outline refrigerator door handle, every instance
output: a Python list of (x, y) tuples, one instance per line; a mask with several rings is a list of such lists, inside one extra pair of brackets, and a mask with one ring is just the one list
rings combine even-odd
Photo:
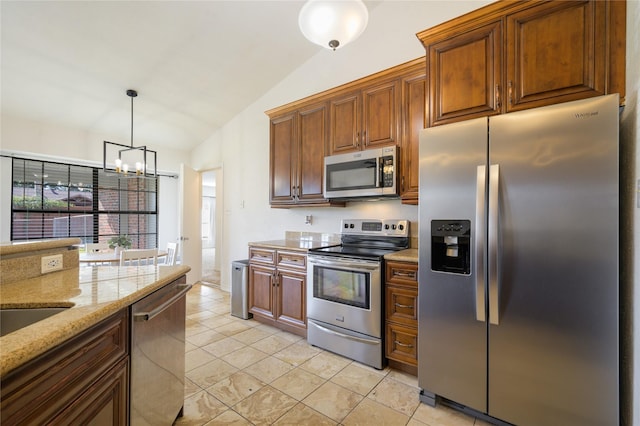
[(486, 210), (485, 202), (486, 192), (486, 166), (477, 166), (476, 191), (475, 235), (475, 268), (476, 284), (475, 288), (476, 304), (476, 317), (477, 321), (486, 322), (485, 299), (485, 255), (484, 244), (486, 240), (485, 232), (486, 224), (485, 212)]
[(500, 291), (499, 272), (498, 228), (499, 222), (499, 184), (500, 174), (499, 165), (495, 164), (490, 166), (489, 179), (489, 221), (488, 225), (489, 245), (489, 260), (488, 264), (489, 274), (489, 323), (495, 325), (499, 325), (499, 289)]

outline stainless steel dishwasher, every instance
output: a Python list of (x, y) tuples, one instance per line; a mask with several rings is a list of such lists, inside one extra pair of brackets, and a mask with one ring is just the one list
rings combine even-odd
[(130, 419), (132, 425), (171, 425), (177, 417), (183, 416), (184, 399), (186, 294), (193, 286), (185, 284), (187, 277), (183, 277), (143, 298), (131, 306), (132, 329), (131, 334), (131, 392)]

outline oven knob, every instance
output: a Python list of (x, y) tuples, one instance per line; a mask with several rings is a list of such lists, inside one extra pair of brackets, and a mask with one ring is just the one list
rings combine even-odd
[(396, 229), (396, 225), (394, 223), (392, 226), (393, 231), (394, 230)]
[(354, 224), (353, 223), (348, 226), (352, 229), (355, 228)]
[(349, 228), (349, 224), (347, 223), (345, 223), (344, 226), (345, 229), (348, 229)]
[(400, 231), (404, 230), (404, 226), (405, 225), (401, 224), (398, 226), (399, 230), (402, 230)]
[(389, 225), (388, 224), (384, 224), (386, 225), (384, 226), (387, 231), (389, 229)]

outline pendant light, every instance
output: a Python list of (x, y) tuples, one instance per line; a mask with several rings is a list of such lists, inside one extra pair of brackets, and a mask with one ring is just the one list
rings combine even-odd
[(368, 22), (368, 9), (361, 0), (308, 0), (300, 10), (298, 23), (301, 31), (305, 37), (315, 44), (334, 50), (343, 47), (361, 35)]
[[(103, 141), (103, 170), (106, 172), (114, 172), (126, 177), (132, 176), (143, 177), (157, 177), (157, 164), (156, 151), (150, 150), (145, 146), (134, 146), (133, 141), (133, 99), (139, 94), (134, 90), (130, 89), (125, 92), (131, 99), (131, 138), (129, 146), (108, 141)], [(113, 166), (109, 167), (107, 161), (113, 159)], [(130, 164), (135, 166), (135, 175), (133, 168), (129, 174)]]

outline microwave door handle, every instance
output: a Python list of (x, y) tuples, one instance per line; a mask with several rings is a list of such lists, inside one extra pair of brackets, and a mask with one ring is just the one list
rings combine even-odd
[(380, 188), (383, 178), (382, 174), (383, 170), (382, 163), (383, 163), (383, 159), (381, 156), (376, 162), (376, 178), (377, 176), (376, 183), (376, 188)]

